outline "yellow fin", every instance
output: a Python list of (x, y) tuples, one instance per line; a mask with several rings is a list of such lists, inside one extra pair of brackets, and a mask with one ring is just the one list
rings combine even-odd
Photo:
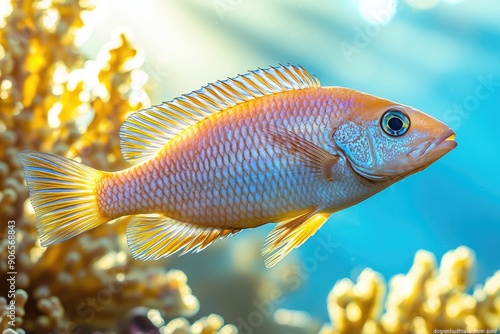
[(36, 227), (39, 234), (42, 246), (46, 246), (66, 240), (109, 221), (106, 217), (101, 216), (97, 203), (95, 188), (97, 183), (104, 173), (69, 159), (51, 154), (26, 151), (18, 153), (18, 158), (24, 169), (25, 177), (30, 194), (30, 199), (36, 215)]
[(144, 160), (155, 156), (158, 152), (169, 140), (188, 127), (211, 115), (241, 103), (255, 99), (263, 96), (286, 91), (320, 86), (318, 79), (310, 74), (300, 66), (289, 65), (255, 70), (239, 76), (210, 84), (198, 90), (153, 107), (132, 114), (124, 123), (120, 129), (120, 144), (123, 157), (127, 160)]
[(204, 227), (182, 222), (160, 215), (152, 214), (154, 215), (138, 215), (132, 218), (127, 227), (127, 239), (130, 250), (134, 258), (144, 260), (156, 260), (160, 258), (169, 256), (183, 249), (182, 255), (191, 251), (198, 252), (202, 250), (212, 243), (229, 235), (238, 233), (242, 229), (230, 228), (226, 228)]
[(313, 236), (318, 229), (322, 226), (329, 216), (328, 214), (320, 213), (317, 211), (313, 211), (277, 224), (273, 230), (267, 235), (262, 254), (265, 259), (265, 265), (268, 269), (281, 261), (289, 252), (303, 244), (309, 237)]

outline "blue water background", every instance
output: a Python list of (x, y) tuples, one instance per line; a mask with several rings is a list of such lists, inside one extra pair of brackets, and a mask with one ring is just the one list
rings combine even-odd
[[(301, 287), (287, 295), (279, 307), (306, 311), (327, 321), (326, 296), (336, 281), (345, 277), (353, 279), (366, 267), (373, 268), (387, 279), (395, 274), (407, 272), (418, 249), (426, 249), (440, 257), (446, 252), (464, 244), (473, 249), (477, 257), (476, 282), (482, 282), (500, 268), (500, 13), (500, 1), (492, 0), (440, 2), (428, 10), (415, 9), (406, 2), (398, 2), (394, 16), (387, 24), (370, 23), (361, 15), (358, 1), (295, 0), (287, 1), (248, 0), (184, 1), (142, 1), (140, 5), (131, 0), (105, 1), (97, 11), (97, 24), (83, 50), (92, 57), (117, 29), (126, 31), (135, 45), (141, 48), (145, 63), (144, 68), (150, 77), (151, 103), (157, 103), (191, 91), (211, 82), (261, 67), (283, 63), (300, 64), (327, 86), (346, 86), (416, 107), (452, 126), (457, 134), (458, 148), (422, 172), (405, 179), (379, 194), (353, 207), (337, 213), (304, 245), (294, 252), (304, 273)], [(271, 225), (246, 232), (224, 242), (237, 243), (256, 234), (262, 243)], [(313, 259), (315, 249), (325, 240), (333, 244), (336, 250), (320, 261)], [(203, 268), (197, 268), (197, 274), (203, 274)], [(207, 263), (207, 273), (213, 264)]]

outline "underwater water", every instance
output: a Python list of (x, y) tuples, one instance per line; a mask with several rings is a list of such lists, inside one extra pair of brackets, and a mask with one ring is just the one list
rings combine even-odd
[[(110, 38), (123, 32), (138, 53), (131, 68), (140, 67), (124, 85), (131, 85), (144, 107), (170, 100), (212, 82), (260, 68), (282, 64), (298, 64), (317, 77), (323, 86), (348, 87), (414, 107), (444, 122), (455, 130), (458, 147), (421, 172), (414, 174), (355, 206), (336, 213), (306, 242), (273, 268), (265, 269), (261, 249), (272, 225), (261, 226), (218, 242), (200, 253), (169, 257), (167, 261), (138, 263), (130, 259), (124, 238), (124, 227), (118, 223), (82, 236), (70, 246), (44, 250), (34, 246), (28, 257), (49, 261), (29, 273), (31, 281), (18, 279), (18, 286), (29, 292), (28, 301), (44, 297), (46, 288), (45, 267), (53, 267), (52, 293), (60, 296), (65, 312), (64, 330), (56, 326), (59, 320), (51, 316), (41, 322), (23, 322), (35, 333), (45, 333), (42, 322), (56, 333), (73, 333), (72, 324), (88, 333), (124, 333), (113, 322), (125, 323), (134, 317), (128, 311), (142, 305), (151, 311), (136, 311), (159, 327), (178, 316), (186, 316), (191, 323), (214, 312), (234, 326), (216, 333), (220, 318), (204, 318), (203, 327), (215, 322), (213, 333), (223, 334), (240, 333), (282, 334), (317, 333), (325, 323), (332, 323), (334, 302), (326, 302), (330, 292), (338, 281), (347, 278), (355, 282), (368, 267), (379, 273), (386, 284), (394, 275), (407, 273), (414, 263), (431, 263), (425, 255), (413, 261), (418, 250), (427, 250), (439, 260), (448, 252), (466, 245), (474, 254), (460, 252), (464, 259), (454, 272), (468, 267), (471, 273), (467, 283), (453, 282), (472, 294), (471, 286), (484, 282), (500, 270), (500, 153), (498, 133), (500, 118), (500, 2), (496, 0), (313, 0), (206, 0), (144, 0), (106, 0), (98, 2), (87, 20), (79, 50), (87, 59), (100, 59)], [(82, 278), (80, 266), (113, 273), (109, 282), (128, 282), (127, 266), (136, 268), (126, 297), (105, 280), (103, 285)], [(77, 266), (58, 264), (65, 253), (81, 252), (94, 262)], [(111, 163), (93, 167), (104, 169), (116, 166), (116, 137), (106, 149), (104, 157)], [(495, 320), (500, 328), (500, 286), (497, 282)], [(171, 324), (185, 329), (176, 333), (202, 333), (182, 323)], [(95, 115), (82, 112), (78, 117), (87, 125)], [(0, 118), (0, 147), (4, 148), (2, 129), (8, 122)], [(101, 301), (99, 307), (89, 308), (88, 297)], [(85, 163), (92, 163), (92, 151), (85, 156), (76, 150)], [(329, 331), (325, 328), (322, 334), (357, 332), (353, 330)], [(51, 132), (65, 122), (61, 119), (49, 127)], [(29, 306), (26, 313), (40, 315), (35, 306)], [(163, 282), (175, 291), (155, 289)], [(47, 151), (51, 144), (27, 148)], [(77, 298), (69, 293), (88, 286)], [(176, 270), (166, 279), (161, 272), (172, 269)], [(109, 299), (99, 299), (103, 291), (110, 292)], [(489, 326), (468, 322), (468, 328)], [(59, 310), (57, 302), (52, 300), (49, 308)], [(33, 212), (25, 208), (32, 222)], [(174, 332), (162, 327), (162, 334)], [(105, 135), (118, 137), (114, 130)], [(40, 281), (43, 289), (32, 287)], [(158, 321), (158, 310), (165, 317)], [(122, 122), (115, 119), (114, 129)]]
[[(285, 1), (229, 0), (193, 1), (145, 1), (139, 8), (131, 1), (112, 1), (104, 11), (116, 14), (98, 23), (85, 49), (92, 53), (92, 45), (119, 24), (131, 33), (131, 40), (143, 48), (146, 69), (154, 86), (153, 104), (191, 91), (210, 82), (260, 67), (282, 63), (300, 64), (327, 86), (345, 86), (413, 106), (447, 123), (457, 134), (458, 147), (422, 172), (413, 175), (356, 206), (334, 214), (314, 236), (293, 253), (307, 274), (302, 286), (287, 295), (280, 307), (307, 311), (327, 321), (326, 295), (337, 280), (346, 277), (354, 279), (367, 266), (388, 277), (407, 271), (417, 250), (426, 249), (439, 256), (461, 244), (470, 247), (477, 256), (477, 281), (481, 282), (500, 268), (500, 178), (498, 174), (500, 159), (498, 128), (500, 121), (500, 2), (492, 0), (470, 1), (383, 1)], [(320, 239), (329, 241), (335, 250), (316, 265), (311, 259)], [(247, 231), (224, 243), (240, 243), (251, 234)], [(262, 242), (270, 227), (266, 226), (253, 231)], [(175, 262), (188, 272), (188, 266), (182, 266), (183, 258)], [(203, 268), (197, 268), (195, 273), (203, 273)]]

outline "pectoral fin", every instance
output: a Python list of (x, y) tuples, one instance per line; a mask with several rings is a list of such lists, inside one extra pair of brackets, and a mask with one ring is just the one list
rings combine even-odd
[(293, 156), (305, 166), (318, 171), (324, 175), (327, 181), (333, 180), (332, 167), (338, 160), (340, 157), (329, 152), (296, 133), (280, 127), (271, 126), (265, 129), (265, 133), (269, 139), (275, 144), (281, 147), (284, 151)]
[(198, 252), (202, 250), (212, 243), (229, 235), (238, 233), (241, 229), (231, 228), (220, 228), (199, 226), (179, 221), (160, 215), (137, 215), (129, 223), (126, 230), (128, 244), (131, 252), (134, 258), (144, 260), (154, 260), (174, 254), (178, 251), (183, 250), (181, 254), (182, 255), (191, 251)]
[(289, 252), (301, 245), (319, 229), (324, 223), (330, 215), (319, 212), (316, 210), (277, 224), (277, 226), (267, 235), (262, 254), (265, 259), (265, 266), (269, 268), (273, 266), (283, 259)]

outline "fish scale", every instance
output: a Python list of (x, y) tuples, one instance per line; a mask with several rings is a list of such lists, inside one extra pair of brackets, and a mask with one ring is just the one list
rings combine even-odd
[[(181, 193), (190, 193), (188, 201), (192, 198), (189, 212), (182, 212), (181, 217), (176, 217), (174, 213), (180, 211), (178, 200), (175, 194), (167, 198), (165, 215), (191, 223), (221, 226), (242, 227), (255, 226), (255, 223), (264, 223), (286, 212), (301, 210), (311, 205), (303, 200), (312, 189), (298, 192), (293, 190), (300, 182), (297, 176), (289, 172), (296, 162), (284, 153), (278, 163), (276, 158), (277, 152), (265, 139), (261, 131), (254, 126), (260, 120), (266, 118), (265, 109), (254, 108), (245, 110), (241, 106), (235, 110), (226, 112), (221, 118), (208, 119), (195, 130), (198, 136), (211, 139), (207, 142), (186, 140), (172, 144), (180, 147), (169, 147), (169, 154), (164, 156), (167, 161), (159, 162), (165, 166), (166, 178), (176, 174), (176, 170), (185, 170), (191, 176), (174, 179), (179, 182), (168, 188), (181, 189)], [(210, 169), (205, 168), (202, 157), (208, 149), (213, 155), (205, 158), (216, 163)], [(227, 145), (227, 136), (231, 133), (233, 143), (241, 143), (243, 150), (232, 151), (233, 145)], [(262, 101), (262, 105), (271, 109), (284, 110), (279, 104)], [(277, 205), (271, 206), (265, 214), (260, 203), (279, 201)], [(227, 205), (217, 206), (213, 198), (224, 198)], [(220, 210), (217, 215), (207, 215), (206, 210), (210, 208)], [(184, 151), (195, 152), (189, 159), (183, 159)], [(297, 114), (296, 110), (290, 109), (282, 112), (293, 116)], [(288, 115), (275, 115), (275, 122), (285, 119)], [(274, 171), (277, 164), (282, 166), (282, 171)], [(169, 160), (173, 161), (176, 167), (170, 168)], [(246, 155), (250, 159), (237, 159)], [(249, 118), (251, 126), (246, 124)], [(257, 197), (252, 202), (252, 196)]]
[[(188, 133), (169, 145), (166, 153), (158, 156), (142, 166), (111, 175), (114, 181), (105, 180), (100, 198), (107, 205), (103, 206), (103, 215), (113, 218), (133, 213), (152, 213), (158, 206), (166, 216), (198, 225), (232, 227), (249, 227), (268, 222), (279, 217), (288, 212), (293, 217), (314, 205), (305, 200), (313, 197), (314, 185), (298, 192), (302, 177), (295, 173), (287, 173), (298, 162), (281, 152), (282, 159), (277, 161), (276, 156), (279, 152), (267, 142), (255, 125), (260, 122), (264, 128), (267, 124), (260, 120), (293, 129), (303, 127), (305, 119), (311, 121), (308, 110), (317, 104), (313, 98), (306, 104), (300, 102), (287, 105), (301, 105), (298, 109), (284, 108), (281, 100), (288, 100), (289, 96), (264, 98), (257, 106), (238, 106), (218, 117), (209, 119), (190, 130), (197, 133), (196, 137)], [(165, 196), (155, 196), (161, 189), (171, 189)], [(121, 193), (130, 195), (122, 199), (115, 196)], [(276, 203), (264, 210), (263, 203)], [(266, 110), (281, 110), (279, 114), (266, 112)], [(281, 166), (282, 171), (273, 172), (277, 165)], [(209, 139), (204, 141), (196, 140), (197, 136)], [(306, 130), (312, 127), (313, 123), (304, 125)], [(304, 92), (305, 96), (311, 96), (310, 92)], [(142, 180), (134, 186), (135, 180)], [(152, 170), (150, 166), (159, 166)], [(154, 206), (148, 204), (154, 200)]]
[(177, 252), (200, 251), (218, 239), (270, 222), (278, 223), (266, 238), (263, 251), (266, 266), (271, 267), (314, 234), (333, 213), (360, 202), (399, 180), (426, 167), (456, 147), (453, 131), (444, 124), (413, 108), (342, 87), (321, 87), (318, 80), (299, 66), (288, 65), (258, 70), (212, 84), (168, 102), (142, 110), (131, 115), (120, 128), (120, 144), (124, 159), (137, 164), (127, 169), (111, 173), (99, 171), (65, 158), (38, 152), (24, 152), (19, 154), (37, 218), (37, 229), (44, 247), (67, 239), (119, 217), (132, 215), (125, 234), (133, 257), (145, 260), (161, 258)]

